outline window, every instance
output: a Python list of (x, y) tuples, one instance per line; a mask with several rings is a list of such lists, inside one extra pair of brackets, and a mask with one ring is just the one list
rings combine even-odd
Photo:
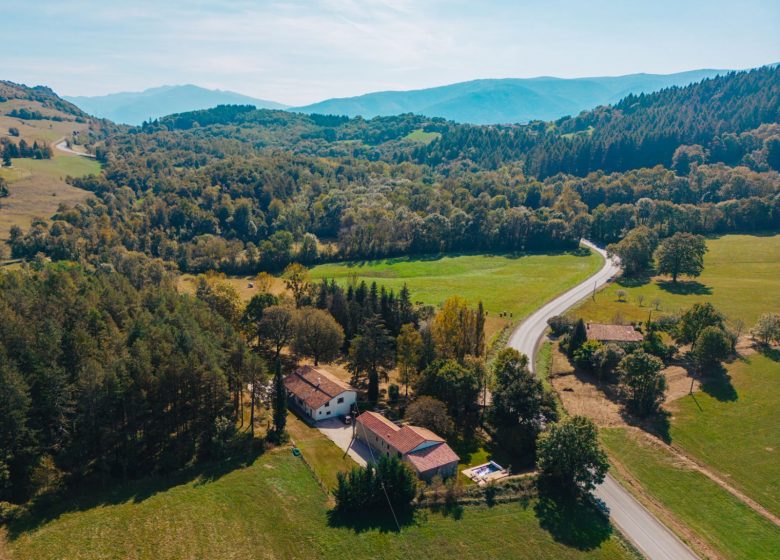
[(329, 407), (330, 403), (328, 402), (327, 401), (324, 405), (324, 407)]
[(340, 404), (344, 402), (344, 397), (339, 397), (337, 401), (337, 404)]
[(331, 411), (327, 411), (326, 415), (330, 415), (331, 413)]

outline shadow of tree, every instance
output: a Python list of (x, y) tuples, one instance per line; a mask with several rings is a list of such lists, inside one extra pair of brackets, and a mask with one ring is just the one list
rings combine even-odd
[(568, 496), (554, 491), (541, 484), (539, 499), (534, 509), (541, 527), (548, 531), (555, 541), (583, 551), (594, 550), (611, 537), (613, 531), (607, 515), (594, 504), (592, 500), (588, 498)]
[(93, 491), (95, 484), (85, 484), (65, 490), (42, 495), (33, 501), (22, 516), (8, 524), (8, 539), (12, 541), (25, 533), (40, 527), (66, 513), (84, 511), (99, 507), (123, 504), (128, 502), (139, 503), (171, 488), (193, 482), (197, 485), (204, 485), (215, 481), (235, 470), (251, 465), (264, 451), (263, 446), (258, 443), (232, 457), (215, 462), (196, 465), (177, 472), (163, 475), (155, 475), (125, 483), (113, 480)]
[(679, 281), (675, 283), (671, 281), (657, 281), (657, 285), (663, 290), (670, 293), (678, 295), (712, 295), (712, 288), (697, 281)]
[(631, 277), (621, 276), (614, 282), (619, 286), (627, 288), (631, 288), (640, 287), (647, 284), (651, 282), (651, 276), (647, 275), (640, 275), (642, 276)]
[(730, 402), (738, 400), (739, 396), (736, 390), (732, 384), (730, 376), (722, 365), (709, 371), (706, 376), (702, 379), (701, 390), (720, 401), (725, 402)]
[(372, 530), (384, 533), (398, 533), (400, 528), (414, 524), (421, 511), (412, 509), (395, 510), (395, 518), (391, 511), (362, 511), (358, 513), (345, 513), (332, 509), (327, 512), (327, 522), (329, 527), (336, 528), (347, 528), (357, 533), (361, 533)]
[(780, 349), (773, 348), (767, 347), (763, 347), (758, 350), (763, 355), (776, 362), (780, 362)]

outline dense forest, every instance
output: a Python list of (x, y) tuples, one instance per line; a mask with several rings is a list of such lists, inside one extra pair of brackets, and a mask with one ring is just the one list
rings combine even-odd
[[(167, 117), (130, 130), (117, 130), (94, 148), (105, 169), (101, 175), (74, 180), (75, 185), (95, 193), (98, 199), (74, 208), (62, 208), (50, 223), (37, 221), (29, 231), (12, 230), (11, 241), (13, 256), (31, 258), (40, 252), (56, 259), (110, 262), (116, 248), (143, 253), (186, 271), (199, 272), (214, 269), (233, 273), (283, 269), (289, 262), (459, 251), (528, 251), (573, 249), (582, 235), (611, 244), (636, 226), (649, 226), (665, 237), (679, 231), (705, 234), (779, 227), (780, 131), (777, 102), (780, 70), (769, 68), (724, 76), (690, 86), (624, 100), (615, 107), (599, 108), (570, 120), (517, 127), (473, 127), (408, 115), (368, 120), (259, 110), (246, 106), (228, 106)], [(619, 148), (634, 154), (614, 165), (601, 155), (566, 174), (560, 173), (541, 179), (528, 171), (540, 165), (536, 153), (577, 162), (575, 150), (607, 154)], [(420, 130), (431, 139), (427, 146), (411, 138)], [(486, 152), (500, 160), (484, 161)]]

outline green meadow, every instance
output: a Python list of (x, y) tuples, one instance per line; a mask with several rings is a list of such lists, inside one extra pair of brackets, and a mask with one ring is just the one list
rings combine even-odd
[(644, 436), (632, 433), (627, 428), (605, 428), (600, 431), (602, 440), (611, 456), (629, 471), (631, 475), (656, 502), (660, 502), (676, 520), (683, 523), (703, 539), (725, 559), (776, 559), (780, 548), (780, 529), (702, 474), (682, 465), (676, 457), (658, 445), (651, 445)]
[(328, 500), (303, 462), (286, 448), (265, 453), (246, 466), (201, 473), (179, 481), (145, 479), (107, 493), (96, 493), (69, 504), (70, 510), (50, 510), (9, 527), (5, 553), (14, 560), (93, 559), (176, 560), (187, 558), (272, 558), (363, 558), (502, 559), (531, 558), (544, 560), (591, 559), (617, 560), (635, 557), (600, 514), (564, 511), (549, 501), (516, 502), (492, 506), (468, 506), (447, 512), (420, 511), (410, 518), (401, 517), (400, 532), (390, 518), (373, 519), (369, 515), (353, 523), (330, 520), (328, 513)]
[(603, 261), (596, 253), (583, 256), (566, 253), (555, 254), (505, 255), (451, 255), (422, 258), (404, 257), (371, 261), (325, 264), (314, 267), (310, 272), (314, 279), (333, 278), (342, 283), (364, 280), (369, 283), (373, 281), (397, 291), (407, 283), (414, 301), (438, 305), (451, 296), (459, 294), (475, 306), (480, 300), (491, 315), (503, 312), (512, 313), (514, 320), (524, 317), (545, 302), (580, 282), (599, 269)]
[[(701, 276), (693, 280), (682, 279), (675, 287), (667, 278), (655, 277), (639, 281), (620, 279), (598, 293), (594, 301), (589, 299), (573, 310), (572, 315), (599, 322), (609, 322), (621, 317), (624, 321), (645, 321), (650, 313), (673, 313), (686, 309), (696, 302), (709, 301), (724, 313), (731, 322), (742, 321), (750, 328), (761, 314), (771, 310), (780, 311), (780, 234), (767, 235), (729, 235), (717, 238), (708, 239), (704, 270)], [(622, 302), (617, 295), (618, 290), (626, 291), (626, 296)], [(657, 298), (660, 303), (657, 312), (654, 302)]]

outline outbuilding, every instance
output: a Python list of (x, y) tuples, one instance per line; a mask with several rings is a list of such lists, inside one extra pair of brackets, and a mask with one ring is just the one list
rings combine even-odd
[(619, 344), (636, 343), (643, 341), (643, 334), (630, 325), (605, 324), (595, 323), (588, 323), (586, 326), (587, 340), (593, 340), (604, 343), (615, 343)]

